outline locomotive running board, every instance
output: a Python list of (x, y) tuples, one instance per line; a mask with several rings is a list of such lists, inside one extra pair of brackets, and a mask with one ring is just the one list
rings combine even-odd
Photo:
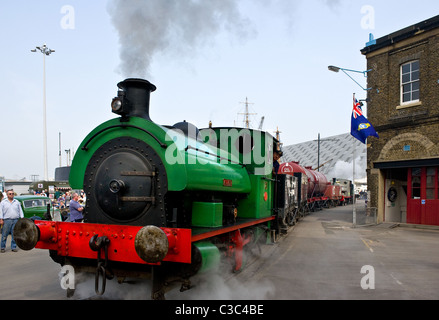
[(275, 220), (277, 216), (271, 216), (266, 218), (258, 219), (247, 220), (235, 223), (235, 224), (230, 226), (211, 229), (205, 228), (194, 228), (192, 231), (192, 237), (190, 241), (195, 242), (214, 237), (215, 236), (232, 232), (238, 230), (246, 228), (252, 226)]

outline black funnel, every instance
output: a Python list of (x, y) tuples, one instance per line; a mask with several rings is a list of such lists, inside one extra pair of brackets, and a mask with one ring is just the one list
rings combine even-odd
[(150, 97), (150, 93), (156, 91), (156, 86), (147, 81), (148, 80), (131, 78), (118, 83), (119, 93), (119, 97), (122, 98), (123, 112), (123, 116), (131, 117), (130, 116), (140, 117), (151, 121), (149, 114)]

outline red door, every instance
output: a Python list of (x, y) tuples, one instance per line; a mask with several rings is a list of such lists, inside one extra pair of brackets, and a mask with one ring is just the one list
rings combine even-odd
[(431, 225), (439, 225), (439, 209), (438, 186), (438, 167), (424, 167), (420, 168), (410, 168), (408, 172), (407, 205), (407, 223)]

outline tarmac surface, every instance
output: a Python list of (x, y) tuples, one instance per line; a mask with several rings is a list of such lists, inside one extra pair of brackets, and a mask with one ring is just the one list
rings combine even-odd
[[(202, 274), (194, 278), (192, 282), (194, 286), (191, 290), (181, 293), (176, 289), (167, 294), (167, 299), (173, 300), (329, 300), (439, 300), (439, 228), (416, 228), (412, 226), (387, 223), (366, 227), (352, 227), (352, 206), (345, 206), (314, 212), (301, 219), (298, 224), (274, 244), (262, 246), (248, 262), (245, 270), (237, 274), (221, 273)], [(60, 266), (52, 261), (46, 251), (40, 250), (10, 252), (9, 242), (6, 253), (0, 253), (0, 300), (66, 300), (66, 291), (60, 287)], [(149, 289), (147, 284), (118, 284), (113, 280), (107, 282), (106, 299), (149, 299)], [(81, 279), (73, 299), (85, 299), (94, 297), (94, 276), (87, 279)]]
[(266, 299), (287, 300), (405, 300), (439, 300), (439, 229), (435, 227), (412, 226), (401, 224), (387, 223), (366, 227), (353, 227), (352, 221), (353, 211), (352, 205), (315, 212), (302, 219), (296, 227), (271, 250), (264, 253), (263, 262), (242, 274), (242, 281), (266, 281), (267, 285), (271, 284), (272, 291), (267, 292)]

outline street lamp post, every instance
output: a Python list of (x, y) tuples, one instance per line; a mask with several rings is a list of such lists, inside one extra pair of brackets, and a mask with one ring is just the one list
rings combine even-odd
[(336, 66), (330, 65), (329, 67), (328, 65), (328, 70), (334, 72), (339, 73), (337, 72), (341, 71), (344, 73), (352, 80), (364, 90), (367, 91), (371, 90), (373, 88), (365, 88), (351, 76), (348, 72), (359, 73), (364, 75), (364, 77), (367, 77), (367, 73), (371, 71), (372, 71), (372, 69), (364, 71), (360, 71), (342, 68)]
[[(363, 74), (364, 77), (367, 77), (368, 72), (372, 71), (372, 69), (364, 71), (360, 71), (342, 68), (336, 66), (330, 65), (327, 70), (338, 73), (340, 70), (344, 73), (359, 86), (365, 91), (369, 91), (373, 89), (371, 88), (365, 88), (351, 76), (348, 72), (358, 73)], [(355, 148), (355, 141), (354, 139), (353, 146), (353, 182), (353, 226), (356, 227), (356, 220), (357, 216), (356, 211), (355, 187)], [(376, 91), (379, 92), (379, 90)]]
[(48, 48), (46, 44), (42, 45), (44, 46), (38, 47), (38, 46), (34, 49), (31, 50), (31, 52), (35, 52), (40, 51), (43, 55), (43, 134), (44, 156), (44, 176), (46, 181), (48, 181), (48, 170), (47, 147), (47, 134), (46, 111), (46, 85), (45, 62), (45, 57), (50, 55), (52, 53), (56, 51), (49, 48)]
[[(321, 167), (325, 165), (320, 165), (320, 154), (321, 142), (336, 141), (338, 141), (338, 139), (323, 139), (323, 141), (320, 137), (320, 132), (318, 135), (318, 140), (313, 140), (318, 142), (317, 160), (317, 166), (316, 170), (319, 172)], [(332, 162), (332, 159), (331, 160)]]

